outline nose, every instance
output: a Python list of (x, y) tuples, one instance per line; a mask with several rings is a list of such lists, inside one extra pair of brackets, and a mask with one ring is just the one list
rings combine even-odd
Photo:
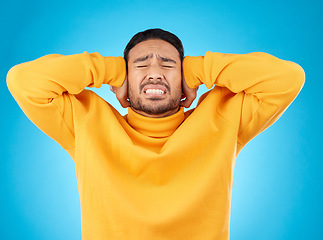
[(147, 79), (150, 80), (164, 80), (165, 78), (165, 77), (161, 68), (156, 64), (152, 64), (149, 69), (149, 70), (147, 74)]

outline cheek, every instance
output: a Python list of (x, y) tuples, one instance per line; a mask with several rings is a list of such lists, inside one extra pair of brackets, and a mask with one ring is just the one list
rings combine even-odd
[(136, 72), (134, 71), (128, 71), (127, 76), (129, 89), (134, 89), (139, 86), (141, 80), (141, 76)]
[(180, 72), (176, 72), (172, 73), (169, 77), (171, 77), (168, 79), (171, 79), (172, 87), (178, 89), (180, 89), (181, 91), (182, 85), (182, 76)]

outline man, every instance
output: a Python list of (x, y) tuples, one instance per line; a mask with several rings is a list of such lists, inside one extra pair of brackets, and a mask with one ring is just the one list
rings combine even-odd
[[(7, 80), (10, 91), (28, 117), (41, 129), (60, 144), (71, 156), (75, 162), (81, 206), (82, 232), (83, 239), (181, 239), (229, 239), (230, 206), (234, 161), (241, 149), (254, 137), (277, 120), (297, 95), (304, 82), (304, 72), (297, 64), (282, 60), (265, 53), (227, 54), (207, 52), (205, 56), (185, 57), (181, 42), (174, 34), (158, 29), (151, 29), (137, 34), (130, 40), (124, 52), (124, 57), (103, 57), (97, 53), (86, 53), (67, 56), (55, 54), (42, 57), (36, 60), (15, 66), (8, 73)], [(86, 87), (101, 87), (103, 83), (109, 84), (123, 107), (128, 107), (128, 114), (122, 117), (112, 106)], [(183, 107), (189, 107), (196, 96), (197, 86), (204, 84), (211, 90), (200, 97), (197, 108), (184, 112)]]

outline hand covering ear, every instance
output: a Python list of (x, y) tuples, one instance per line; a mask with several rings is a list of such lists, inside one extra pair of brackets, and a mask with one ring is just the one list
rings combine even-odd
[(121, 106), (125, 108), (130, 107), (130, 104), (128, 96), (128, 81), (127, 76), (126, 76), (122, 86), (120, 87), (118, 87), (110, 86), (110, 90), (115, 93), (117, 98), (121, 105)]
[(198, 87), (197, 87), (193, 89), (189, 88), (185, 80), (184, 75), (183, 73), (182, 75), (182, 99), (183, 99), (180, 104), (182, 106), (186, 108), (190, 107), (192, 103), (195, 99), (197, 95), (197, 93)]

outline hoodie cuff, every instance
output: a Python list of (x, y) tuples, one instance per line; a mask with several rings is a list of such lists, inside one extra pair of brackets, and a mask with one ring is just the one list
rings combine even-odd
[(203, 84), (203, 79), (205, 79), (204, 68), (204, 56), (186, 56), (183, 61), (183, 72), (185, 80), (188, 86), (193, 89), (194, 88), (198, 87), (199, 85)]
[(122, 86), (126, 76), (126, 66), (125, 61), (123, 57), (104, 57), (105, 71), (105, 78), (104, 83), (113, 86), (118, 87)]

